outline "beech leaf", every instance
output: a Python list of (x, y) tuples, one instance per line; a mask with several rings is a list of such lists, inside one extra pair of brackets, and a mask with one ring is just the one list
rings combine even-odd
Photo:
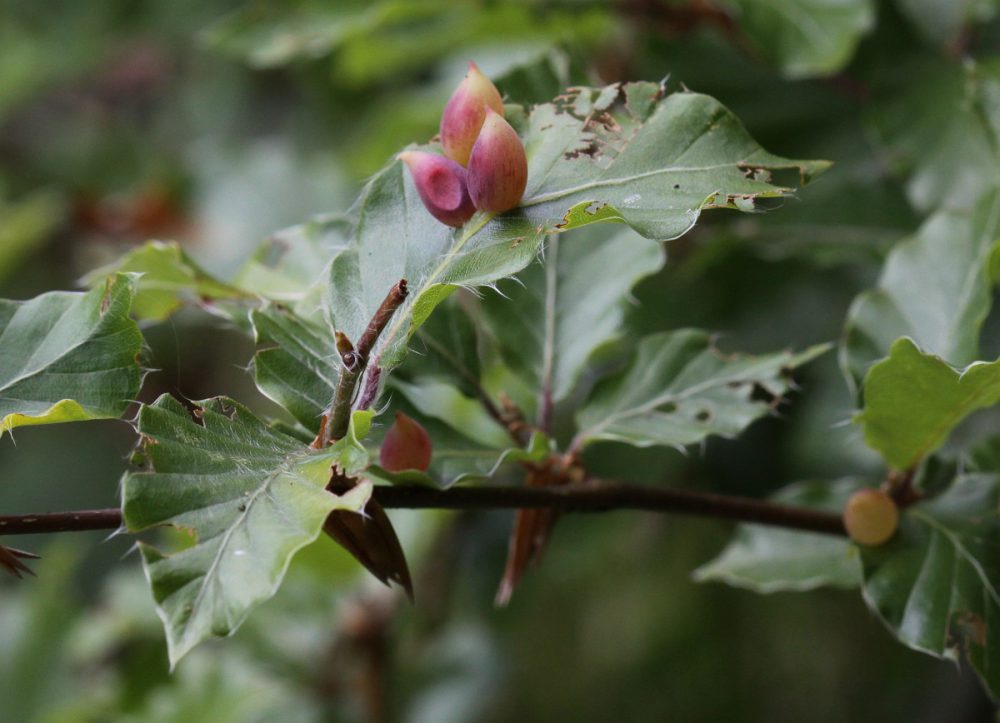
[(827, 345), (816, 346), (799, 353), (783, 352), (761, 356), (725, 355), (715, 348), (709, 334), (695, 329), (652, 334), (641, 341), (630, 365), (620, 374), (600, 384), (578, 414), (579, 438), (582, 442), (617, 441), (642, 447), (656, 445), (681, 447), (701, 441), (710, 435), (735, 436), (756, 419), (770, 412), (791, 386), (790, 371), (829, 349)]
[(902, 643), (918, 651), (957, 661), (963, 653), (982, 678), (993, 697), (1000, 699), (1000, 607), (1000, 487), (994, 475), (970, 475), (957, 478), (949, 490), (935, 499), (917, 504), (901, 515), (900, 529), (886, 545), (861, 548), (864, 600)]
[(912, 237), (897, 243), (887, 258), (877, 288), (859, 294), (849, 312), (839, 359), (849, 381), (857, 388), (871, 363), (887, 355), (892, 342), (907, 335), (923, 349), (961, 367), (977, 359), (980, 328), (989, 311), (992, 299), (993, 269), (1000, 245), (1000, 191), (993, 189), (972, 210), (944, 210), (932, 215)]
[(50, 292), (26, 301), (0, 300), (0, 434), (21, 426), (119, 417), (138, 394), (143, 372), (140, 365), (142, 339), (139, 329), (129, 317), (129, 311), (135, 292), (135, 276), (115, 274), (87, 293), (71, 292)]
[(370, 425), (371, 413), (356, 413), (351, 432), (336, 444), (321, 452), (269, 427), (234, 400), (219, 397), (197, 403), (193, 413), (167, 394), (140, 410), (137, 427), (142, 437), (139, 456), (145, 468), (128, 473), (123, 480), (123, 512), (127, 530), (134, 532), (165, 524), (190, 532), (193, 545), (169, 555), (146, 543), (140, 545), (146, 572), (166, 631), (171, 666), (206, 637), (231, 635), (255, 607), (274, 595), (295, 552), (317, 538), (331, 510), (361, 511), (370, 496), (371, 483), (362, 483), (340, 497), (325, 490), (334, 463), (350, 475), (367, 464), (367, 455), (358, 440)]
[(872, 367), (865, 379), (865, 407), (854, 419), (863, 427), (865, 441), (882, 455), (888, 464), (899, 470), (909, 470), (943, 444), (954, 427), (973, 411), (994, 405), (1000, 400), (1000, 361), (974, 363), (960, 370), (954, 368), (938, 357), (924, 352), (910, 339), (902, 338), (894, 343), (887, 358)]
[[(730, 543), (716, 558), (697, 569), (694, 574), (696, 581), (716, 581), (762, 593), (782, 591), (804, 591), (822, 587), (852, 588), (860, 585), (860, 566), (859, 557), (848, 539), (831, 535), (798, 531), (763, 525), (743, 524), (738, 527)], [(819, 509), (839, 513), (851, 494), (862, 487), (862, 482), (851, 477), (833, 482), (817, 481), (795, 483), (784, 488), (769, 498), (775, 503)]]

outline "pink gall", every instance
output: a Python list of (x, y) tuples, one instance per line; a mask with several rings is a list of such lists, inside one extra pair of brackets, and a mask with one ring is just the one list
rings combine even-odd
[(505, 119), (491, 110), (487, 110), (487, 116), (470, 155), (468, 170), (468, 186), (471, 199), (477, 210), (499, 213), (515, 208), (523, 196), (526, 187), (528, 172), (526, 154), (522, 143), (518, 135)]
[(421, 151), (405, 151), (398, 156), (408, 166), (417, 190), (426, 208), (436, 219), (449, 226), (460, 227), (476, 212), (469, 195), (466, 169), (451, 159)]
[(388, 430), (381, 446), (379, 457), (381, 466), (388, 471), (395, 472), (406, 470), (416, 470), (424, 472), (429, 468), (432, 455), (432, 444), (429, 436), (423, 426), (402, 412), (396, 412), (395, 422)]
[(486, 112), (488, 108), (502, 116), (504, 112), (503, 103), (499, 92), (490, 80), (480, 72), (475, 63), (470, 62), (468, 72), (451, 96), (444, 110), (440, 127), (440, 136), (445, 155), (464, 166), (468, 164), (470, 153), (486, 117)]

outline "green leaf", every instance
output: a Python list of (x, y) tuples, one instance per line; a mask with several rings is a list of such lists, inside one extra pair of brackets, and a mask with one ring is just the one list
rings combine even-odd
[(922, 352), (912, 340), (903, 337), (892, 345), (889, 357), (873, 366), (865, 379), (865, 407), (854, 419), (862, 426), (866, 443), (879, 452), (890, 466), (901, 471), (910, 469), (943, 444), (954, 427), (973, 411), (994, 405), (1000, 400), (1000, 360), (991, 363), (976, 362), (959, 371), (935, 355)]
[(549, 453), (549, 440), (545, 434), (533, 434), (524, 450), (518, 447), (504, 427), (488, 414), (480, 400), (467, 397), (456, 387), (440, 378), (416, 377), (410, 382), (394, 379), (391, 386), (405, 398), (404, 410), (421, 422), (434, 442), (430, 468), (425, 475), (409, 472), (394, 474), (374, 467), (375, 476), (393, 483), (417, 483), (445, 487), (461, 482), (487, 479), (495, 475), (504, 463), (518, 461), (541, 462)]
[(483, 445), (458, 432), (449, 425), (437, 420), (420, 418), (420, 421), (433, 441), (433, 453), (430, 467), (426, 473), (413, 470), (392, 473), (373, 463), (365, 472), (366, 478), (396, 484), (418, 484), (438, 488), (447, 488), (460, 483), (480, 482), (492, 479), (507, 465), (517, 463), (542, 463), (553, 453), (550, 437), (540, 432), (533, 433), (524, 447), (518, 447), (510, 440), (503, 447)]
[(62, 219), (62, 203), (57, 195), (49, 191), (38, 191), (22, 199), (11, 203), (0, 198), (0, 256), (0, 280), (7, 278), (34, 249), (46, 240)]
[(204, 638), (232, 634), (254, 608), (274, 595), (295, 551), (316, 539), (328, 514), (335, 509), (361, 511), (370, 494), (370, 485), (362, 484), (340, 497), (325, 491), (332, 463), (341, 465), (349, 475), (367, 464), (367, 455), (357, 441), (370, 423), (370, 415), (354, 418), (355, 429), (338, 444), (323, 451), (313, 450), (298, 440), (273, 430), (238, 403), (222, 397), (198, 402), (194, 414), (166, 394), (139, 411), (138, 430), (142, 436), (141, 457), (148, 470), (127, 473), (123, 481), (123, 511), (126, 526), (132, 533), (165, 524), (189, 531), (195, 537), (192, 546), (169, 556), (146, 544), (141, 545), (145, 568), (166, 631), (171, 666)]
[(135, 291), (135, 277), (117, 274), (106, 279), (104, 284), (86, 293), (50, 292), (27, 301), (0, 300), (0, 434), (20, 426), (119, 417), (137, 396), (142, 378), (140, 363), (142, 337), (137, 326), (128, 316)]
[(561, 39), (588, 44), (608, 35), (611, 26), (608, 9), (593, 3), (568, 7), (548, 6), (541, 14), (537, 8), (516, 3), (476, 4), (457, 3), (441, 0), (360, 2), (356, 0), (343, 0), (332, 6), (327, 3), (299, 3), (290, 8), (287, 3), (254, 3), (221, 19), (208, 30), (205, 37), (211, 45), (258, 67), (268, 68), (333, 56), (333, 75), (338, 82), (362, 85), (384, 82), (398, 85), (401, 78), (425, 71), (463, 47), (481, 51), (491, 45), (501, 48), (504, 55)]
[[(622, 220), (646, 236), (673, 237), (689, 229), (703, 208), (720, 207), (751, 209), (755, 198), (787, 195), (789, 189), (769, 184), (769, 170), (795, 168), (805, 177), (825, 169), (823, 162), (794, 162), (767, 154), (753, 141), (731, 113), (710, 98), (683, 91), (664, 96), (658, 84), (636, 83), (602, 89), (579, 89), (555, 103), (538, 106), (532, 111), (525, 140), (529, 161), (529, 185), (522, 206), (497, 217), (479, 213), (460, 229), (445, 227), (427, 213), (402, 162), (395, 161), (369, 181), (346, 220), (337, 218), (336, 237), (351, 236), (347, 245), (334, 244), (322, 313), (311, 307), (257, 312), (252, 319), (265, 356), (257, 358), (258, 382), (265, 394), (288, 406), (298, 420), (313, 430), (334, 392), (336, 359), (332, 347), (335, 329), (357, 342), (385, 297), (400, 279), (407, 279), (410, 294), (394, 314), (372, 350), (371, 363), (387, 373), (403, 360), (411, 336), (454, 289), (488, 285), (521, 271), (535, 259), (546, 235), (603, 220)], [(262, 329), (268, 321), (278, 328)]]
[(383, 368), (393, 368), (405, 357), (407, 343), (413, 331), (420, 326), (438, 304), (459, 286), (469, 287), (485, 285), (521, 270), (534, 259), (545, 236), (544, 229), (532, 226), (523, 219), (509, 215), (492, 219), (479, 213), (463, 228), (456, 231), (439, 223), (426, 212), (409, 177), (398, 160), (369, 182), (353, 212), (360, 219), (355, 232), (355, 246), (335, 257), (330, 267), (327, 306), (333, 327), (345, 333), (353, 342), (359, 339), (386, 295), (401, 278), (409, 282), (409, 295), (380, 337), (372, 355)]
[(400, 371), (408, 378), (428, 377), (445, 378), (467, 396), (476, 396), (481, 388), (481, 379), (485, 365), (489, 365), (496, 356), (493, 339), (487, 334), (479, 310), (478, 300), (470, 293), (459, 290), (441, 304), (417, 332), (414, 354), (408, 356), (404, 366)]
[(619, 339), (629, 291), (643, 278), (656, 272), (664, 262), (663, 250), (628, 229), (610, 235), (606, 233), (592, 233), (562, 239), (555, 237), (548, 243), (544, 263), (534, 264), (517, 276), (517, 281), (500, 285), (501, 295), (488, 295), (482, 305), (486, 320), (499, 342), (504, 361), (534, 390), (549, 390), (554, 402), (559, 403), (572, 392), (592, 356), (605, 346)]
[(410, 297), (394, 316), (374, 351), (382, 368), (392, 368), (403, 358), (410, 335), (456, 287), (482, 286), (518, 272), (533, 260), (546, 234), (601, 221), (621, 220), (649, 238), (674, 238), (692, 228), (702, 208), (738, 208), (751, 211), (755, 199), (789, 195), (790, 189), (768, 183), (770, 170), (797, 169), (804, 178), (823, 171), (828, 163), (791, 161), (768, 154), (753, 141), (733, 115), (712, 98), (688, 92), (664, 93), (657, 84), (635, 83), (598, 89), (579, 89), (555, 102), (533, 108), (524, 140), (529, 162), (529, 183), (520, 207), (494, 218), (478, 213), (461, 230), (452, 230), (435, 221), (423, 207), (411, 179), (397, 160), (370, 181), (351, 214), (358, 219), (352, 248), (339, 254), (332, 263), (327, 307), (334, 327), (357, 340), (388, 291), (403, 277), (410, 283)]
[(937, 657), (957, 660), (963, 651), (994, 697), (1000, 697), (1000, 634), (996, 628), (1000, 621), (1000, 530), (998, 477), (978, 475), (959, 477), (945, 494), (904, 511), (898, 533), (884, 546), (862, 548), (863, 590), (865, 601), (904, 645)]
[(981, 22), (991, 19), (996, 14), (996, 0), (951, 0), (944, 2), (937, 0), (896, 0), (896, 5), (926, 40), (936, 45), (945, 46), (954, 42), (968, 23)]
[(740, 29), (763, 56), (779, 66), (786, 77), (795, 78), (829, 75), (843, 68), (850, 60), (861, 37), (874, 26), (875, 8), (873, 0), (771, 0), (764, 2), (753, 0), (727, 0), (727, 4), (734, 6)]
[(316, 217), (305, 223), (277, 232), (263, 242), (237, 272), (232, 283), (244, 291), (270, 299), (289, 303), (303, 300), (312, 287), (322, 276), (322, 272), (333, 255), (347, 247), (352, 225), (349, 220), (340, 215), (333, 214)]
[(922, 348), (956, 365), (965, 365), (977, 359), (980, 328), (991, 307), (993, 278), (992, 268), (1000, 248), (1000, 190), (994, 189), (971, 211), (941, 211), (931, 216), (913, 237), (902, 241), (895, 246), (887, 259), (877, 288), (858, 295), (849, 312), (840, 357), (841, 365), (850, 382), (857, 388), (871, 363), (885, 356), (891, 344), (902, 336), (909, 336)]
[[(996, 63), (976, 64), (970, 61), (963, 66), (920, 59), (889, 64), (883, 71), (892, 78), (887, 87), (876, 86), (873, 97), (885, 99), (875, 105), (871, 118), (878, 137), (899, 170), (907, 176), (906, 188), (911, 204), (924, 212), (938, 208), (968, 208), (975, 204), (983, 192), (1000, 182), (1000, 103), (1000, 70)], [(912, 78), (921, 78), (918, 84)]]
[(500, 75), (492, 78), (502, 97), (516, 99), (521, 103), (529, 104), (546, 102), (574, 83), (573, 78), (584, 74), (583, 69), (576, 66), (571, 57), (563, 49), (549, 47), (511, 67)]
[[(693, 575), (698, 582), (715, 581), (761, 593), (810, 590), (820, 587), (855, 588), (861, 583), (859, 558), (848, 539), (835, 536), (803, 532), (762, 525), (745, 524), (739, 526), (731, 542), (715, 559), (697, 569)], [(863, 486), (859, 480), (849, 478), (831, 482), (803, 482), (789, 485), (770, 498), (776, 503), (839, 512), (851, 494)]]
[(83, 283), (92, 287), (100, 285), (109, 273), (130, 273), (141, 274), (132, 308), (133, 315), (140, 320), (157, 322), (167, 318), (180, 308), (186, 299), (232, 299), (247, 296), (242, 291), (211, 276), (183, 251), (180, 245), (175, 242), (152, 241), (128, 253), (111, 265), (91, 272), (83, 278)]
[(340, 374), (340, 358), (335, 347), (334, 333), (328, 324), (298, 315), (283, 305), (271, 304), (251, 312), (250, 317), (258, 348), (253, 362), (256, 384), (264, 394), (283, 407), (307, 429), (313, 432), (318, 431), (321, 416), (330, 405)]
[(649, 335), (640, 342), (631, 364), (619, 375), (602, 383), (578, 414), (580, 442), (617, 441), (639, 446), (659, 445), (680, 447), (701, 441), (710, 435), (735, 436), (756, 419), (773, 410), (775, 401), (781, 398), (791, 386), (790, 371), (829, 349), (826, 345), (817, 346), (800, 353), (783, 352), (761, 356), (725, 355), (715, 348), (709, 335), (699, 330), (682, 330)]
[[(125, 255), (113, 264), (89, 273), (83, 280), (89, 286), (99, 284), (108, 273), (131, 272), (141, 274), (132, 313), (139, 320), (161, 321), (172, 315), (187, 301), (254, 301), (256, 297), (308, 306), (309, 294), (316, 294), (315, 286), (331, 256), (344, 248), (352, 224), (340, 215), (326, 215), (275, 233), (260, 244), (251, 256), (239, 269), (231, 282), (219, 280), (200, 267), (176, 242), (151, 241)], [(245, 318), (245, 303), (233, 309), (223, 308), (222, 313)]]
[(822, 161), (794, 161), (768, 154), (749, 135), (737, 118), (713, 98), (684, 90), (667, 94), (660, 85), (637, 82), (598, 89), (584, 88), (571, 90), (557, 102), (536, 106), (531, 113), (524, 139), (529, 161), (528, 185), (519, 210), (530, 220), (562, 231), (599, 221), (624, 221), (645, 237), (671, 240), (689, 231), (705, 208), (754, 209), (756, 200), (790, 195), (792, 189), (770, 184), (770, 173), (777, 170), (797, 170), (804, 181), (824, 171), (830, 164)]
[(484, 446), (502, 449), (510, 445), (511, 439), (502, 425), (489, 415), (479, 400), (465, 396), (455, 387), (448, 383), (430, 378), (418, 378), (409, 383), (397, 379), (392, 383), (421, 414), (439, 419), (467, 438)]

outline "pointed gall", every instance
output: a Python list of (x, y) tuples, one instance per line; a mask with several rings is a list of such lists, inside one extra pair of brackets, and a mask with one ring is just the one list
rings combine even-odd
[(480, 210), (499, 213), (509, 210), (518, 205), (525, 191), (528, 173), (526, 156), (523, 144), (517, 134), (505, 119), (491, 110), (487, 110), (487, 116), (470, 156), (468, 170), (468, 181), (469, 193), (476, 208)]
[(502, 116), (504, 112), (503, 104), (499, 92), (490, 80), (480, 72), (475, 63), (470, 62), (467, 74), (451, 96), (444, 110), (440, 127), (441, 142), (447, 156), (464, 166), (468, 164), (470, 153), (486, 117), (486, 110), (491, 109)]
[(380, 465), (391, 473), (406, 470), (418, 470), (424, 472), (429, 468), (432, 454), (432, 445), (428, 434), (423, 426), (402, 412), (396, 412), (396, 422), (389, 428), (380, 450)]
[(449, 226), (460, 227), (476, 212), (468, 192), (466, 170), (453, 160), (422, 151), (407, 151), (398, 156), (409, 168), (418, 192), (426, 208), (436, 219)]

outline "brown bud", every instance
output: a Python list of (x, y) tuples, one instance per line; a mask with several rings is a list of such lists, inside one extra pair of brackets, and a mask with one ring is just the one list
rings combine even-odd
[(487, 110), (487, 116), (469, 157), (468, 178), (469, 194), (475, 207), (480, 210), (499, 213), (512, 209), (520, 202), (526, 187), (528, 171), (524, 147), (518, 135), (505, 119), (491, 110)]
[(890, 496), (884, 492), (874, 489), (864, 489), (854, 493), (848, 500), (843, 511), (843, 520), (849, 536), (854, 541), (860, 544), (874, 546), (881, 545), (890, 539), (897, 529), (899, 516), (897, 506)]
[(475, 208), (471, 201), (468, 190), (466, 169), (451, 159), (420, 151), (408, 151), (400, 154), (399, 158), (405, 162), (409, 169), (418, 192), (426, 208), (437, 219), (448, 226), (461, 227), (475, 212)]
[(396, 412), (395, 422), (387, 432), (380, 449), (380, 466), (391, 472), (410, 470), (426, 471), (430, 465), (432, 453), (432, 444), (427, 432), (418, 422), (401, 412)]
[(491, 81), (479, 71), (475, 63), (470, 62), (467, 74), (451, 96), (443, 113), (440, 128), (441, 140), (445, 155), (464, 166), (468, 164), (470, 154), (485, 119), (487, 107), (502, 116), (504, 112), (502, 100), (498, 91)]

